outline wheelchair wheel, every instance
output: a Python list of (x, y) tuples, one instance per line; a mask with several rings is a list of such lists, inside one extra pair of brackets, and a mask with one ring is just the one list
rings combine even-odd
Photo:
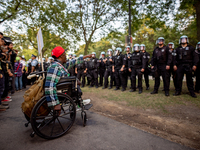
[(37, 135), (43, 138), (48, 139), (52, 139), (57, 138), (65, 134), (72, 126), (75, 120), (76, 116), (76, 108), (74, 103), (71, 97), (62, 93), (58, 93), (58, 95), (57, 95), (60, 102), (61, 107), (61, 111), (59, 116), (59, 112), (52, 109), (47, 106), (46, 98), (44, 97), (40, 99), (33, 109), (30, 120), (31, 120), (31, 124), (34, 131)]

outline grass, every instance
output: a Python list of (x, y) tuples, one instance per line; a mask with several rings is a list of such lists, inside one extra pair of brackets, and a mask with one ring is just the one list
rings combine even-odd
[(154, 84), (154, 80), (150, 80), (150, 90), (146, 90), (145, 83), (144, 81), (143, 84), (143, 89), (144, 89), (142, 94), (138, 94), (138, 90), (135, 92), (129, 92), (130, 82), (129, 80), (128, 84), (128, 88), (125, 92), (121, 92), (121, 90), (117, 91), (112, 90), (114, 89), (114, 88), (110, 90), (108, 89), (104, 89), (103, 91), (102, 87), (98, 88), (99, 89), (94, 88), (90, 88), (86, 87), (82, 88), (84, 95), (88, 94), (93, 93), (99, 98), (105, 99), (111, 101), (121, 102), (125, 102), (128, 106), (140, 108), (145, 109), (159, 109), (163, 111), (163, 112), (167, 112), (166, 107), (166, 106), (185, 105), (192, 105), (200, 108), (200, 94), (197, 94), (197, 98), (193, 98), (188, 94), (188, 90), (185, 82), (184, 81), (183, 85), (182, 95), (178, 96), (172, 96), (175, 91), (173, 86), (173, 82), (171, 80), (170, 87), (170, 95), (171, 96), (167, 97), (164, 95), (164, 91), (162, 91), (163, 87), (163, 84), (161, 80), (160, 88), (158, 92), (158, 94), (152, 95), (149, 93), (153, 91)]

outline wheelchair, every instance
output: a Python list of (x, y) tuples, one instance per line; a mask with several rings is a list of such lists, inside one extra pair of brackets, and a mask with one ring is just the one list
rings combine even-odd
[[(87, 115), (85, 110), (89, 110), (92, 106), (92, 104), (86, 103), (85, 104), (83, 100), (81, 97), (82, 93), (79, 86), (78, 85), (78, 79), (74, 76), (70, 76), (72, 77), (65, 77), (61, 78), (59, 82), (57, 84), (57, 95), (60, 102), (61, 107), (61, 111), (57, 111), (52, 108), (47, 106), (47, 104), (46, 97), (44, 96), (39, 100), (33, 108), (31, 114), (30, 119), (26, 114), (25, 117), (28, 121), (29, 122), (24, 125), (27, 127), (29, 123), (31, 124), (33, 131), (29, 136), (34, 137), (35, 134), (42, 138), (47, 139), (54, 139), (60, 137), (66, 133), (68, 132), (75, 122), (76, 116), (77, 111), (81, 111), (81, 113), (82, 123), (85, 128), (87, 120)], [(38, 72), (30, 74), (30, 76), (34, 77), (39, 75), (46, 74), (46, 72), (42, 71), (44, 72)]]

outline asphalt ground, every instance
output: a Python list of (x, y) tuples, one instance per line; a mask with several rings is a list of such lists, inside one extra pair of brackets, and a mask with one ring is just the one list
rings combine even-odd
[(156, 136), (127, 125), (105, 117), (90, 111), (87, 111), (88, 120), (86, 128), (82, 126), (82, 121), (80, 113), (78, 113), (74, 124), (68, 133), (61, 137), (53, 140), (46, 140), (41, 138), (36, 135), (32, 138), (30, 136), (32, 129), (30, 123), (28, 127), (23, 126), (27, 122), (21, 110), (21, 104), (24, 100), (23, 99), (23, 95), (25, 90), (15, 93), (12, 97), (12, 102), (9, 103), (10, 108), (5, 111), (0, 111), (0, 150), (61, 150), (65, 149), (66, 150), (70, 149), (79, 150), (142, 150), (189, 150), (190, 148), (184, 146), (161, 138)]

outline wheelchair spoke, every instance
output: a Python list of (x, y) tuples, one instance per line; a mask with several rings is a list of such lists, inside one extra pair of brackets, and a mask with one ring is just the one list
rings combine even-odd
[(43, 125), (40, 130), (44, 129), (43, 128), (54, 120), (54, 118), (53, 118), (50, 120), (45, 124), (44, 123), (44, 127)]
[(53, 127), (52, 128), (50, 136), (52, 136), (54, 127), (55, 125), (55, 118), (54, 120)]
[(58, 121), (63, 131), (64, 131), (64, 129), (60, 122), (58, 118), (56, 118)]
[(72, 121), (72, 119), (61, 116), (59, 116), (59, 117)]

